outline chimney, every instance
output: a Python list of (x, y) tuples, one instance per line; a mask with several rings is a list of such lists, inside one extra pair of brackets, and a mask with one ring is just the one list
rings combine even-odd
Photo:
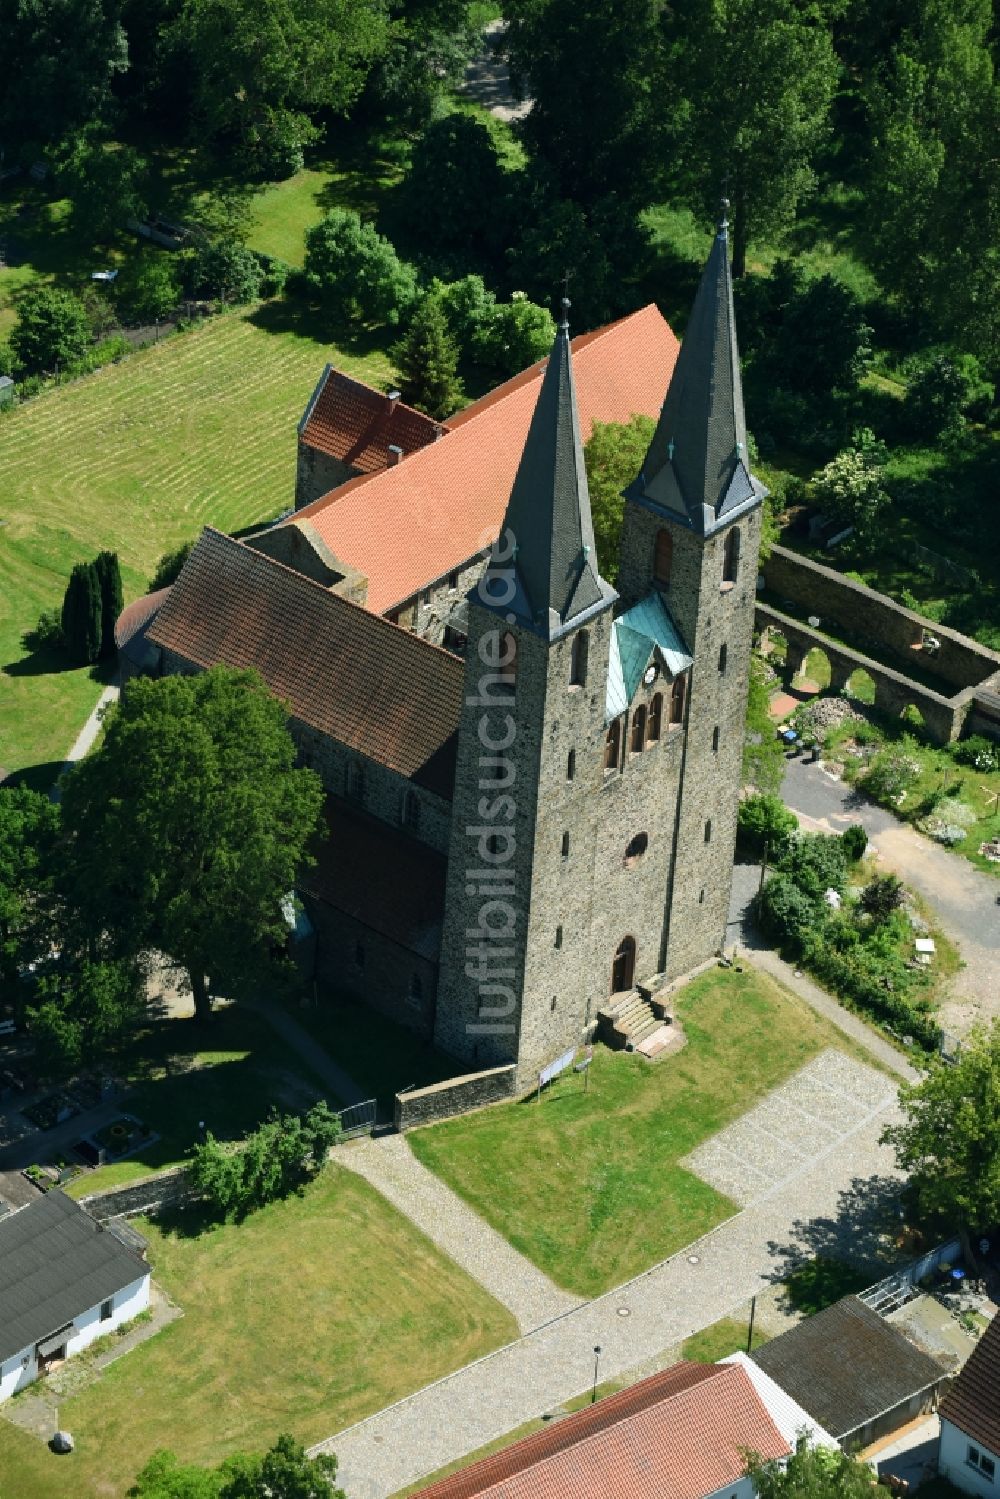
[(399, 464), (403, 456), (403, 448), (396, 444), (389, 444), (388, 449), (388, 467), (393, 467)]
[(390, 415), (396, 404), (400, 399), (401, 391), (394, 389), (387, 392), (386, 396), (390, 409)]

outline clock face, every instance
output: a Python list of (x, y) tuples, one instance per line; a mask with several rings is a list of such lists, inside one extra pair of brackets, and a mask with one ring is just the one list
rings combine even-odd
[(645, 685), (649, 686), (654, 682), (657, 676), (657, 667), (651, 663), (644, 674), (643, 680)]

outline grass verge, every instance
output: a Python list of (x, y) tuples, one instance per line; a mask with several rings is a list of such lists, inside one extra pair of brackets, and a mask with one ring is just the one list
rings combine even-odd
[(679, 995), (678, 1014), (689, 1040), (685, 1050), (654, 1066), (636, 1056), (596, 1048), (588, 1092), (575, 1073), (558, 1080), (537, 1104), (533, 1098), (412, 1132), (413, 1152), (558, 1284), (589, 1297), (618, 1284), (688, 1244), (736, 1210), (731, 1203), (679, 1164), (688, 1151), (735, 1119), (827, 1045), (851, 1050), (843, 1034), (763, 972), (712, 969), (691, 982)]

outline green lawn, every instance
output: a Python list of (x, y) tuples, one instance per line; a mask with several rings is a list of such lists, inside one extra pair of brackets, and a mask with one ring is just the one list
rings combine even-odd
[(518, 1333), (513, 1318), (360, 1179), (332, 1165), (302, 1195), (263, 1209), (241, 1225), (217, 1227), (192, 1239), (139, 1223), (149, 1237), (154, 1276), (183, 1308), (186, 1315), (107, 1369), (94, 1385), (60, 1405), (60, 1423), (74, 1433), (78, 1449), (68, 1462), (0, 1421), (0, 1493), (7, 1499), (113, 1499), (124, 1494), (137, 1471), (156, 1447), (169, 1446), (184, 1460), (211, 1463), (234, 1450), (262, 1450), (283, 1430), (309, 1445), (510, 1340)]
[[(711, 1363), (717, 1362), (735, 1352), (746, 1352), (749, 1330), (749, 1320), (733, 1317), (726, 1317), (700, 1331), (685, 1341), (682, 1347), (682, 1355), (686, 1360)], [(753, 1348), (757, 1348), (770, 1340), (770, 1336), (755, 1327), (753, 1338)]]
[(498, 1107), (411, 1133), (413, 1151), (515, 1245), (563, 1287), (590, 1297), (618, 1284), (698, 1238), (735, 1210), (732, 1204), (677, 1163), (700, 1142), (728, 1124), (827, 1045), (851, 1049), (841, 1033), (763, 973), (711, 970), (691, 982), (679, 995), (678, 1014), (688, 1036), (687, 1048), (655, 1066), (633, 1055), (596, 1048), (589, 1092), (575, 1073), (557, 1081), (538, 1104), (533, 1100)]
[(122, 1109), (150, 1125), (160, 1138), (126, 1159), (84, 1174), (71, 1183), (71, 1195), (82, 1196), (99, 1189), (120, 1185), (182, 1161), (193, 1143), (200, 1138), (200, 1120), (220, 1139), (240, 1138), (262, 1121), (272, 1106), (301, 1111), (323, 1093), (322, 1086), (263, 1018), (239, 1004), (216, 1011), (208, 1029), (187, 1018), (158, 1020), (140, 1030), (123, 1055), (108, 1063), (111, 1070), (131, 1083), (121, 1102)]
[(377, 384), (391, 378), (390, 364), (383, 352), (331, 350), (306, 329), (288, 325), (284, 307), (269, 303), (258, 314), (231, 315), (139, 352), (123, 363), (38, 397), (0, 420), (0, 765), (11, 771), (35, 766), (34, 783), (46, 787), (95, 702), (101, 688), (88, 669), (66, 670), (50, 652), (28, 652), (21, 640), (43, 610), (58, 607), (71, 566), (106, 546), (120, 552), (127, 600), (144, 592), (159, 555), (196, 535), (206, 523), (231, 532), (273, 516), (293, 502), (296, 424), (326, 359)]

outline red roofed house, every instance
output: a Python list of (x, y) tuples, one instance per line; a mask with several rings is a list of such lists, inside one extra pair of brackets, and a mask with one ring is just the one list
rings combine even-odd
[(413, 1499), (711, 1499), (750, 1499), (755, 1490), (745, 1472), (747, 1452), (768, 1460), (787, 1458), (793, 1448), (780, 1432), (743, 1367), (680, 1363), (575, 1413), (497, 1453), (417, 1492)]
[(945, 1395), (939, 1408), (941, 1427), (938, 1471), (953, 1484), (971, 1494), (992, 1499), (1000, 1488), (1000, 1317), (999, 1313), (994, 1318)]
[[(329, 473), (345, 481), (245, 543), (206, 529), (160, 607), (140, 606), (120, 622), (123, 674), (254, 666), (287, 706), (302, 760), (320, 772), (329, 795), (327, 849), (301, 888), (317, 937), (319, 971), (427, 1037), (474, 1070), (500, 1066), (518, 1088), (599, 1026), (630, 1044), (646, 1044), (662, 1025), (655, 990), (711, 955), (723, 939), (728, 912), (763, 490), (749, 473), (725, 224), (719, 228), (681, 349), (655, 306), (571, 341), (565, 319), (549, 357), (439, 426), (328, 369), (301, 425), (299, 498)], [(617, 587), (599, 572), (582, 447), (595, 421), (626, 421), (636, 412), (660, 417), (642, 470), (627, 490)]]

